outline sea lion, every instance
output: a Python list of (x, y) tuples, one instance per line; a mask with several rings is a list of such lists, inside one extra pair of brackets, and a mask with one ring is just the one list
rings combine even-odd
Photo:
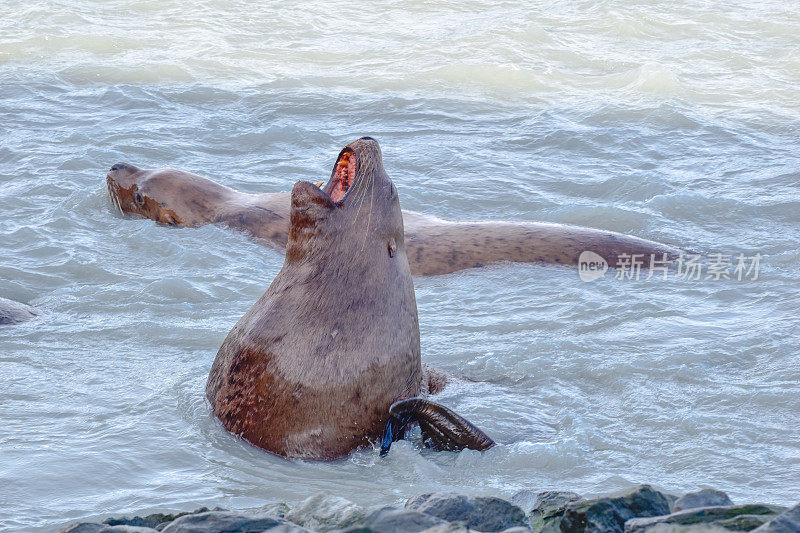
[[(678, 248), (614, 232), (570, 225), (533, 222), (455, 222), (404, 210), (405, 237), (408, 260), (413, 275), (438, 275), (500, 261), (548, 263), (577, 266), (581, 252), (593, 251), (605, 259), (608, 265), (615, 266), (625, 254), (638, 254), (645, 268), (652, 259), (675, 258), (682, 252)], [(285, 193), (246, 194), (192, 173), (174, 169), (145, 170), (126, 163), (118, 163), (107, 173), (107, 184), (112, 203), (122, 212), (141, 215), (162, 223), (178, 226), (193, 227), (213, 223), (243, 230), (265, 243), (283, 249), (287, 241), (289, 230), (289, 195)]]
[(0, 325), (17, 324), (32, 319), (38, 315), (37, 311), (32, 307), (15, 301), (0, 297)]
[[(475, 437), (475, 428), (445, 415), (443, 407), (418, 397), (427, 393), (427, 379), (421, 363), (418, 319), (412, 278), (406, 255), (402, 216), (397, 191), (383, 168), (380, 148), (374, 140), (366, 136), (346, 146), (339, 155), (327, 185), (321, 189), (307, 181), (299, 181), (291, 192), (289, 232), (284, 265), (265, 293), (235, 325), (219, 349), (207, 381), (206, 394), (213, 411), (225, 428), (259, 447), (290, 459), (333, 460), (380, 439), (394, 403), (412, 398), (421, 400), (401, 408), (402, 421), (424, 410), (426, 427), (436, 427), (438, 420), (446, 421), (445, 439), (430, 439), (434, 445), (455, 449), (483, 440)], [(395, 434), (402, 432), (402, 424), (395, 423)]]

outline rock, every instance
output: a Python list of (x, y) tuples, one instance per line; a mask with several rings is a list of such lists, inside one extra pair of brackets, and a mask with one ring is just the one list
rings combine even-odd
[[(103, 523), (112, 526), (123, 525), (143, 527), (157, 529), (160, 525), (164, 526), (178, 518), (190, 514), (197, 514), (210, 511), (207, 507), (203, 507), (191, 512), (183, 512), (175, 514), (170, 514), (156, 513), (148, 515), (144, 517), (135, 516), (132, 518), (125, 517), (119, 518), (108, 518)], [(223, 510), (216, 507), (214, 510)]]
[(795, 533), (800, 532), (800, 504), (799, 504), (784, 512), (774, 519), (754, 530), (754, 533)]
[(666, 495), (654, 489), (648, 485), (641, 485), (635, 489), (616, 495), (569, 503), (565, 511), (560, 524), (560, 530), (564, 533), (603, 532), (613, 532), (622, 533), (625, 529), (625, 522), (635, 517), (649, 517), (669, 514), (669, 501)]
[(249, 511), (253, 514), (261, 516), (267, 516), (280, 518), (284, 518), (290, 510), (286, 503), (280, 502), (272, 502), (251, 510)]
[(163, 533), (258, 533), (266, 531), (273, 533), (309, 533), (307, 530), (280, 518), (266, 517), (257, 517), (222, 511), (212, 511), (202, 513), (185, 515), (173, 521), (163, 529)]
[(103, 523), (95, 523), (83, 522), (68, 527), (61, 530), (62, 533), (157, 533), (157, 530), (149, 527), (145, 527), (126, 525), (110, 525)]
[(636, 518), (629, 520), (625, 523), (625, 533), (638, 533), (653, 532), (661, 530), (680, 531), (684, 528), (696, 529), (700, 524), (711, 530), (717, 529), (739, 531), (749, 531), (758, 527), (775, 517), (781, 512), (782, 508), (768, 505), (739, 505), (735, 506), (703, 507), (684, 510), (667, 515), (648, 518)]
[(679, 498), (679, 496), (672, 494), (662, 492), (667, 499), (670, 507), (671, 512), (674, 511), (674, 507), (675, 503)]
[[(474, 530), (467, 527), (461, 522), (457, 522), (453, 523), (447, 523), (443, 525), (437, 526), (425, 530), (421, 533), (479, 533)], [(500, 533), (531, 533), (529, 528), (521, 527), (514, 527), (505, 530)]]
[[(443, 520), (427, 514), (412, 510), (389, 507), (384, 507), (372, 513), (363, 522), (340, 531), (350, 533), (416, 533), (442, 526), (448, 527), (453, 525)], [(437, 531), (444, 531), (453, 532), (466, 530), (457, 529), (442, 529)]]
[(446, 523), (426, 529), (421, 533), (471, 533), (473, 530), (468, 529), (463, 523), (458, 522), (454, 523)]
[(532, 529), (534, 533), (542, 532), (559, 531), (559, 525), (567, 504), (583, 499), (577, 493), (565, 491), (538, 491), (524, 490), (515, 494), (511, 501), (528, 513)]
[(63, 533), (97, 533), (108, 525), (105, 524), (85, 522), (74, 524), (61, 529), (60, 532)]
[(106, 526), (97, 533), (158, 533), (158, 530), (151, 527), (130, 526), (124, 525), (119, 526)]
[(672, 507), (672, 512), (703, 507), (730, 506), (734, 505), (726, 493), (718, 490), (710, 489), (704, 489), (699, 491), (688, 493), (682, 496), (675, 501)]
[(284, 517), (291, 522), (312, 530), (324, 532), (336, 529), (344, 529), (365, 519), (367, 515), (366, 511), (357, 505), (343, 498), (325, 493), (320, 493), (310, 497), (285, 513)]
[(528, 512), (537, 511), (541, 514), (545, 514), (548, 509), (563, 507), (568, 503), (574, 501), (578, 501), (582, 499), (579, 495), (573, 492), (565, 491), (540, 491), (524, 490), (516, 493), (512, 497), (511, 502), (523, 509), (523, 511)]
[(507, 501), (493, 497), (468, 497), (464, 495), (452, 494), (426, 494), (412, 497), (406, 504), (407, 509), (416, 510), (449, 522), (463, 521), (467, 527), (483, 532), (499, 532), (514, 527), (522, 527), (529, 530), (528, 521), (524, 511), (517, 506)]

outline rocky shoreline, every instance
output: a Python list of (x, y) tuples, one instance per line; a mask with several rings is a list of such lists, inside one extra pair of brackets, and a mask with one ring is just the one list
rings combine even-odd
[(142, 517), (108, 518), (103, 523), (81, 522), (62, 529), (64, 533), (251, 533), (267, 531), (271, 533), (343, 532), (350, 533), (460, 533), (464, 532), (549, 533), (615, 532), (626, 533), (722, 533), (730, 531), (751, 531), (761, 533), (800, 533), (800, 503), (790, 508), (764, 504), (734, 504), (724, 492), (708, 489), (677, 496), (661, 492), (646, 484), (625, 491), (586, 500), (576, 493), (561, 491), (521, 491), (508, 500), (492, 497), (473, 497), (456, 494), (426, 494), (411, 497), (403, 507), (362, 508), (342, 498), (324, 493), (315, 495), (292, 508), (284, 504), (272, 504), (248, 512), (201, 508), (191, 513), (153, 514)]

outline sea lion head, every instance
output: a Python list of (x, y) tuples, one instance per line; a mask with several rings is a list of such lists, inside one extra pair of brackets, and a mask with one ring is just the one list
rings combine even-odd
[(162, 173), (147, 171), (127, 163), (117, 163), (111, 167), (107, 175), (107, 185), (110, 199), (112, 203), (120, 212), (139, 215), (166, 224), (174, 225), (183, 224), (184, 220), (176, 214), (175, 210), (168, 208), (165, 203), (165, 199), (175, 186), (174, 180), (166, 179)]
[(307, 181), (300, 181), (294, 186), (291, 197), (290, 224), (289, 240), (287, 246), (287, 264), (322, 255), (326, 257), (333, 254), (341, 256), (343, 249), (354, 255), (366, 254), (368, 261), (354, 261), (374, 265), (373, 260), (382, 256), (391, 257), (404, 253), (403, 222), (397, 190), (384, 169), (381, 151), (377, 141), (369, 137), (363, 137), (347, 145), (340, 151), (327, 183), (321, 188)]

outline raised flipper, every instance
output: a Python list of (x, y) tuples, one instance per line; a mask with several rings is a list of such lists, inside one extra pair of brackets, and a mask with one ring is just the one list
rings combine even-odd
[(412, 398), (392, 403), (389, 412), (389, 416), (381, 446), (380, 456), (385, 456), (389, 451), (392, 442), (403, 438), (407, 425), (417, 422), (420, 426), (425, 443), (437, 450), (455, 451), (467, 448), (482, 451), (494, 446), (495, 442), (481, 430), (459, 415), (445, 406), (420, 398)]

